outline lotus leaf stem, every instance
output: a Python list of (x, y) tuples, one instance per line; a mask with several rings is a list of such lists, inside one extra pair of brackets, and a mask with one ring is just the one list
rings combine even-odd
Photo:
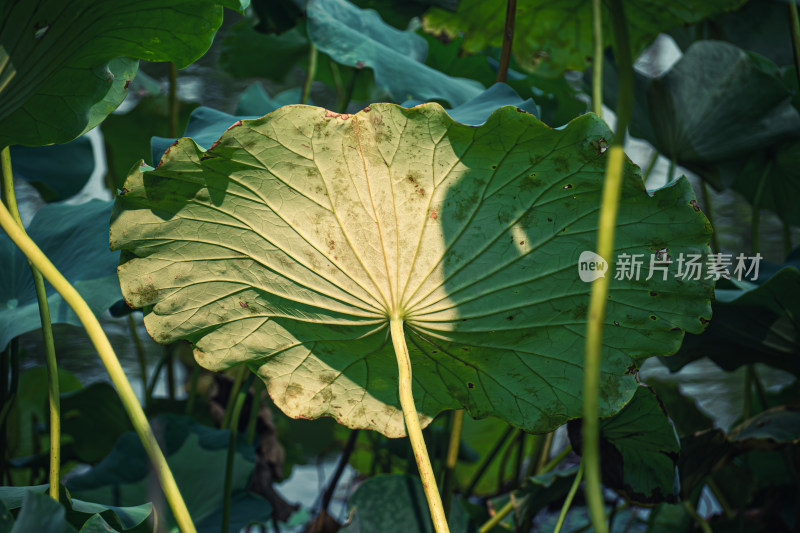
[(403, 318), (393, 317), (390, 320), (390, 330), (398, 365), (399, 375), (399, 398), (405, 421), (406, 427), (420, 475), (436, 533), (450, 533), (442, 502), (437, 486), (436, 480), (424, 440), (418, 414), (414, 403), (412, 389), (412, 373), (411, 362), (404, 335)]
[(154, 468), (157, 477), (179, 527), (183, 533), (194, 533), (196, 530), (167, 462), (156, 440), (151, 427), (124, 371), (108, 339), (98, 321), (86, 302), (37, 246), (18, 225), (5, 206), (0, 203), (0, 226), (33, 264), (51, 284), (73, 310), (86, 330), (116, 388), (122, 403), (132, 423)]

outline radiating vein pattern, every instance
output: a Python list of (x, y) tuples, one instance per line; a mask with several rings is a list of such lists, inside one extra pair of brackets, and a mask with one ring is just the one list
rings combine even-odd
[[(354, 115), (341, 115), (310, 106), (286, 106), (260, 119), (235, 123), (207, 152), (183, 138), (170, 148), (157, 169), (132, 171), (117, 202), (111, 226), (111, 248), (124, 250), (119, 270), (123, 293), (131, 305), (144, 308), (147, 328), (157, 341), (191, 340), (199, 363), (216, 371), (245, 362), (264, 379), (276, 404), (292, 417), (333, 416), (348, 426), (372, 428), (392, 437), (405, 434), (397, 393), (397, 370), (388, 328), (390, 317), (403, 318), (413, 368), (415, 401), (424, 424), (442, 410), (464, 406), (475, 417), (496, 416), (531, 431), (547, 431), (580, 414), (584, 327), (590, 284), (581, 281), (577, 271), (580, 252), (593, 249), (609, 130), (599, 118), (586, 114), (558, 132), (513, 107), (498, 109), (482, 127), (458, 125), (435, 103), (409, 109), (378, 103)], [(602, 413), (619, 411), (634, 391), (633, 359), (676, 351), (685, 331), (699, 332), (710, 313), (711, 280), (642, 278), (611, 281), (603, 366)], [(647, 255), (667, 248), (670, 255), (707, 252), (709, 229), (685, 179), (650, 196), (644, 189), (637, 169), (628, 162), (618, 233), (618, 252)]]

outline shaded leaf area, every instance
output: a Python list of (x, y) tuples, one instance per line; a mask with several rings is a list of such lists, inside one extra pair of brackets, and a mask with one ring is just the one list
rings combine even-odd
[(397, 102), (413, 98), (425, 101), (437, 100), (456, 106), (476, 97), (484, 88), (479, 82), (470, 79), (449, 77), (427, 66), (424, 62), (427, 55), (427, 44), (424, 39), (412, 32), (400, 31), (384, 23), (376, 12), (359, 9), (345, 0), (310, 0), (307, 6), (308, 28), (309, 38), (319, 49), (340, 64), (358, 68), (367, 67), (373, 69), (376, 84), (388, 92), (389, 96)]
[[(458, 486), (464, 491), (474, 483), (475, 477), (484, 466), (485, 462), (489, 460), (488, 466), (473, 487), (472, 493), (481, 496), (485, 496), (497, 493), (508, 479), (516, 479), (519, 475), (514, 471), (515, 463), (510, 458), (520, 451), (523, 457), (531, 457), (537, 449), (536, 443), (533, 438), (527, 437), (521, 450), (518, 440), (514, 438), (514, 434), (508, 424), (500, 419), (489, 417), (480, 420), (476, 420), (470, 417), (465, 417), (463, 422), (462, 435), (462, 446), (467, 445), (476, 452), (480, 460), (470, 462), (460, 463), (455, 471), (455, 475)], [(497, 450), (493, 458), (490, 454), (497, 446)]]
[[(49, 485), (0, 487), (0, 503), (8, 514), (10, 528), (2, 530), (23, 533), (38, 531), (57, 532), (79, 531), (83, 533), (98, 531), (115, 531), (133, 533), (146, 533), (153, 530), (154, 509), (151, 503), (126, 507), (103, 505), (72, 498), (62, 484), (58, 503), (46, 494)], [(15, 519), (11, 512), (16, 512)]]
[(85, 136), (65, 144), (35, 147), (13, 146), (10, 151), (15, 177), (23, 179), (35, 187), (44, 201), (51, 202), (69, 199), (81, 191), (88, 181), (95, 169), (94, 153), (90, 139)]
[(714, 426), (713, 419), (703, 412), (693, 398), (682, 393), (677, 383), (653, 378), (646, 378), (646, 385), (655, 391), (658, 398), (662, 403), (680, 438), (710, 428)]
[(527, 478), (519, 489), (513, 493), (514, 503), (514, 519), (516, 531), (531, 531), (534, 519), (539, 512), (553, 503), (566, 497), (578, 471), (578, 465), (567, 468), (557, 470)]
[(696, 25), (686, 25), (672, 29), (669, 33), (682, 50), (686, 50), (697, 39), (711, 39), (729, 42), (745, 50), (755, 52), (768, 58), (780, 66), (788, 65), (794, 62), (788, 14), (787, 2), (782, 0), (748, 0), (743, 6), (729, 13), (723, 13), (707, 19)]
[[(791, 95), (777, 66), (764, 58), (721, 41), (700, 41), (693, 44), (673, 67), (656, 79), (637, 73), (633, 116), (630, 128), (631, 135), (647, 140), (664, 156), (693, 171), (718, 189), (731, 186), (750, 157), (758, 158), (746, 166), (749, 173), (740, 176), (748, 184), (740, 184), (737, 188), (749, 191), (747, 198), (752, 203), (757, 185), (764, 170), (762, 149), (777, 150), (779, 146), (800, 136), (800, 113), (792, 106)], [(607, 68), (604, 80), (606, 102), (616, 101), (616, 78), (613, 68)], [(796, 187), (779, 181), (773, 186), (787, 194), (787, 188)], [(777, 168), (785, 168), (789, 163), (781, 162)], [(764, 199), (763, 207), (770, 207), (769, 200)]]
[[(152, 172), (133, 171), (118, 202), (111, 230), (112, 247), (126, 250), (119, 272), (126, 300), (143, 309), (148, 330), (159, 343), (184, 338), (194, 342), (196, 359), (210, 370), (246, 363), (263, 377), (276, 404), (291, 417), (333, 416), (349, 427), (371, 427), (390, 437), (406, 432), (397, 397), (396, 359), (387, 337), (389, 316), (404, 317), (413, 368), (415, 401), (425, 424), (440, 411), (464, 406), (473, 417), (497, 416), (534, 433), (549, 431), (581, 412), (583, 326), (590, 287), (574, 272), (581, 250), (593, 248), (605, 160), (603, 146), (610, 134), (602, 120), (588, 114), (558, 132), (511, 106), (500, 109), (478, 128), (455, 124), (437, 103), (406, 109), (390, 104), (376, 104), (354, 115), (339, 115), (316, 107), (288, 106), (260, 119), (236, 123), (205, 153), (190, 139), (180, 139)], [(632, 359), (677, 350), (685, 329), (699, 332), (710, 309), (711, 280), (681, 280), (673, 276), (611, 281), (599, 410), (607, 417), (620, 409), (633, 394)], [(635, 166), (626, 164), (618, 238), (619, 252), (655, 253), (667, 248), (670, 254), (707, 252), (708, 227), (684, 179), (650, 197)]]
[[(163, 415), (152, 419), (151, 423), (193, 520), (199, 524), (207, 524), (207, 531), (214, 531), (214, 524), (220, 524), (225, 467), (229, 432), (203, 426), (186, 417), (171, 415)], [(110, 505), (125, 506), (139, 505), (153, 500), (154, 496), (151, 488), (158, 483), (136, 433), (128, 432), (121, 437), (110, 454), (88, 472), (70, 478), (66, 486), (77, 497)], [(273, 510), (266, 500), (246, 491), (254, 466), (254, 451), (241, 439), (237, 444), (233, 468), (233, 494), (242, 496), (233, 500), (237, 505), (231, 509), (232, 522), (244, 526), (251, 520), (260, 523), (267, 521)], [(165, 513), (158, 521), (174, 528), (174, 519), (163, 504)], [(219, 472), (219, 477), (208, 478), (209, 472)], [(260, 506), (254, 506), (254, 501), (261, 502)], [(165, 502), (153, 502), (157, 505)]]
[(707, 356), (721, 368), (730, 371), (742, 366), (759, 362), (787, 371), (800, 377), (800, 346), (798, 339), (800, 324), (800, 273), (790, 257), (790, 265), (769, 276), (762, 276), (760, 285), (746, 284), (740, 288), (734, 288), (732, 284), (720, 284), (712, 308), (714, 318), (705, 332), (700, 335), (688, 335), (677, 354), (668, 358), (662, 358), (662, 362), (673, 372), (692, 362)]
[(214, 35), (222, 21), (222, 4), (239, 9), (242, 4), (229, 0), (177, 0), (167, 5), (155, 0), (107, 0), (98, 2), (87, 0), (39, 0), (28, 2), (4, 2), (0, 8), (0, 66), (0, 83), (2, 99), (0, 108), (0, 146), (15, 144), (31, 146), (68, 142), (98, 124), (122, 102), (138, 68), (138, 59), (153, 61), (172, 61), (182, 68), (199, 58), (210, 46)]
[[(79, 205), (48, 205), (39, 210), (26, 231), (53, 263), (78, 291), (97, 316), (121, 299), (116, 271), (119, 254), (108, 250), (107, 225), (111, 211), (112, 202), (95, 200)], [(10, 340), (24, 333), (40, 328), (39, 310), (33, 280), (27, 260), (6, 234), (2, 233), (0, 237), (0, 264), (4, 265), (0, 272), (0, 348), (4, 348)], [(55, 290), (48, 283), (47, 292), (52, 322), (80, 325), (78, 318)]]
[[(104, 121), (101, 127), (105, 142), (108, 171), (108, 183), (112, 183), (117, 189), (121, 188), (130, 169), (139, 161), (144, 159), (150, 163), (150, 139), (156, 136), (169, 136), (168, 95), (157, 92), (153, 94), (148, 94), (140, 98), (133, 109), (123, 114), (111, 114)], [(179, 102), (178, 121), (178, 131), (182, 131), (187, 124), (190, 114), (198, 105), (193, 103)]]
[[(566, 70), (584, 70), (590, 66), (593, 57), (592, 16), (591, 2), (579, 0), (521, 0), (516, 3), (517, 9), (512, 54), (524, 70), (555, 78)], [(628, 0), (624, 5), (632, 55), (635, 57), (650, 44), (659, 33), (686, 23), (696, 22), (706, 17), (741, 5), (744, 0), (712, 0), (700, 2), (678, 3), (662, 0)], [(464, 49), (468, 52), (477, 52), (489, 46), (501, 47), (503, 38), (506, 4), (503, 0), (461, 0), (455, 14), (434, 7), (422, 18), (425, 30), (434, 34), (444, 33), (453, 39), (461, 33), (465, 36)], [(610, 46), (613, 34), (607, 8), (603, 8), (603, 34), (605, 44)]]
[[(679, 440), (663, 406), (654, 392), (647, 387), (638, 387), (632, 401), (617, 414), (610, 418), (601, 421), (600, 432), (601, 465), (603, 481), (605, 485), (618, 491), (628, 500), (638, 504), (673, 503), (677, 501), (680, 490), (680, 484), (677, 468), (679, 453), (681, 449)], [(578, 454), (582, 448), (582, 441), (580, 423), (573, 421), (567, 425), (570, 439)]]
[[(6, 421), (6, 450), (9, 458), (22, 459), (47, 450), (46, 424), (49, 416), (48, 397), (48, 378), (46, 368), (41, 366), (28, 369), (20, 374), (17, 391), (14, 397), (7, 400), (10, 405)], [(74, 375), (63, 369), (58, 370), (59, 387), (62, 394), (81, 389), (81, 383)], [(11, 473), (13, 484), (23, 484), (30, 483), (30, 471), (13, 469)]]
[[(716, 472), (730, 464), (738, 464), (757, 451), (759, 454), (792, 446), (800, 442), (800, 408), (795, 399), (794, 403), (770, 408), (743, 422), (731, 430), (729, 434), (715, 428), (685, 436), (681, 440), (681, 454), (679, 464), (682, 494), (688, 494), (705, 481), (708, 475)], [(781, 454), (772, 453), (773, 459), (767, 460), (783, 461)]]
[[(361, 432), (358, 436), (354, 450), (350, 456), (349, 465), (365, 475), (373, 475), (377, 473), (396, 474), (416, 472), (413, 451), (407, 439), (391, 439), (375, 432)], [(440, 471), (445, 468), (443, 460), (446, 456), (450, 435), (446, 423), (446, 417), (440, 417), (423, 431), (425, 442), (435, 471)], [(458, 471), (475, 466), (481, 457), (480, 452), (472, 447), (466, 435), (461, 436), (458, 454)], [(340, 449), (349, 436), (350, 430), (336, 424), (334, 429), (336, 449)]]
[[(405, 475), (385, 475), (373, 477), (362, 483), (348, 500), (348, 507), (351, 517), (348, 526), (341, 530), (350, 533), (367, 533), (377, 531), (389, 533), (433, 533), (433, 527), (422, 484), (419, 478)], [(449, 520), (450, 531), (454, 533), (477, 532), (477, 527), (469, 521), (469, 517), (460, 500), (456, 499), (452, 505)]]

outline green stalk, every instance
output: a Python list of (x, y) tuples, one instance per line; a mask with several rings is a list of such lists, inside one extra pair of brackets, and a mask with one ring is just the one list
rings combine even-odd
[(711, 243), (713, 253), (719, 253), (720, 249), (717, 234), (714, 223), (712, 204), (708, 189), (708, 185), (705, 181), (701, 181), (701, 188), (703, 200), (704, 212), (712, 228)]
[(235, 405), (234, 401), (237, 397), (242, 386), (243, 381), (248, 372), (248, 368), (244, 365), (239, 367), (234, 379), (230, 393), (229, 393), (226, 407), (221, 425), (221, 429), (226, 429), (231, 427), (231, 423), (233, 412)]
[[(592, 525), (596, 533), (607, 533), (601, 482), (599, 444), (599, 410), (598, 406), (603, 330), (610, 277), (605, 275), (592, 283), (587, 322), (583, 393), (583, 421), (582, 426), (583, 454), (582, 461), (584, 465), (586, 481), (585, 490)], [(608, 150), (607, 162), (598, 227), (597, 253), (608, 261), (610, 271), (613, 264), (614, 236), (625, 161), (624, 140), (632, 109), (634, 78), (626, 23), (621, 0), (610, 0), (610, 10), (619, 74), (619, 98), (617, 104), (618, 126), (612, 145)]]
[(390, 330), (398, 365), (399, 376), (399, 397), (410, 442), (413, 450), (436, 533), (449, 533), (448, 525), (427, 450), (424, 441), (417, 411), (413, 399), (411, 362), (404, 335), (403, 319), (394, 315), (390, 320)]
[(310, 46), (308, 70), (307, 71), (302, 90), (300, 104), (304, 105), (308, 103), (309, 98), (313, 81), (316, 74), (318, 52), (317, 54), (317, 47), (312, 43)]
[(783, 221), (783, 233), (784, 255), (787, 259), (790, 254), (791, 254), (793, 246), (792, 241), (791, 226), (785, 221)]
[(758, 182), (756, 193), (753, 201), (752, 210), (751, 235), (752, 241), (752, 251), (755, 256), (759, 251), (759, 233), (760, 211), (760, 206), (768, 175), (771, 171), (773, 163), (773, 159), (769, 159), (766, 164)]
[(145, 408), (147, 408), (147, 366), (145, 354), (143, 345), (138, 335), (136, 323), (132, 312), (128, 316), (128, 323), (130, 335), (134, 343), (142, 384), (143, 402), (145, 402)]
[(168, 105), (168, 129), (169, 137), (176, 137), (178, 134), (178, 110), (177, 87), (177, 66), (173, 63), (169, 62), (169, 67)]
[(788, 4), (791, 33), (796, 72), (799, 86), (800, 86), (800, 18), (798, 15), (798, 9), (796, 4), (793, 0), (789, 0)]
[(670, 158), (670, 160), (668, 170), (667, 179), (667, 183), (671, 183), (674, 179), (674, 177), (676, 169), (676, 161), (674, 156)]
[(73, 310), (86, 330), (116, 388), (122, 403), (153, 465), (157, 477), (180, 529), (184, 533), (194, 533), (196, 530), (164, 456), (156, 440), (151, 427), (108, 339), (94, 314), (80, 295), (17, 224), (4, 205), (0, 203), (0, 226), (34, 266), (38, 269)]
[(697, 513), (693, 505), (688, 499), (683, 502), (685, 508), (687, 512), (696, 522), (700, 527), (703, 533), (714, 533), (708, 522)]
[(510, 63), (513, 41), (515, 20), (516, 8), (516, 0), (507, 0), (506, 5), (506, 14), (504, 28), (502, 49), (497, 73), (496, 82), (506, 82)]
[[(230, 396), (229, 405), (234, 404), (230, 421), (231, 425), (229, 428), (230, 433), (226, 459), (226, 468), (224, 482), (222, 521), (221, 532), (225, 533), (229, 532), (232, 483), (234, 461), (240, 414), (247, 395), (247, 391), (255, 376), (255, 373), (251, 373), (245, 386), (240, 388), (234, 399)], [(245, 366), (242, 367), (247, 370)]]
[(343, 109), (344, 95), (345, 90), (340, 71), (335, 61), (328, 57), (328, 64), (330, 69), (336, 92), (337, 102), (337, 112), (344, 113), (346, 109)]
[(464, 498), (469, 498), (472, 494), (475, 488), (505, 443), (514, 432), (515, 428), (509, 426), (492, 449), (486, 456), (481, 464), (476, 471), (469, 483), (466, 490), (463, 490)]
[(536, 468), (535, 472), (538, 473), (542, 470), (545, 464), (549, 461), (549, 457), (551, 450), (554, 437), (554, 432), (549, 432), (551, 433), (546, 434), (539, 457)]
[(568, 444), (552, 459), (541, 468), (536, 474), (544, 474), (551, 471), (567, 457), (572, 451), (572, 446)]
[(643, 182), (646, 182), (650, 175), (658, 159), (659, 153), (657, 150), (653, 150), (653, 152), (643, 175)]
[(257, 389), (259, 387), (254, 387), (253, 398), (252, 397), (250, 416), (247, 427), (246, 434), (246, 440), (251, 445), (255, 445), (255, 436), (258, 418), (261, 402), (261, 395)]
[[(60, 415), (60, 396), (57, 363), (49, 307), (44, 280), (40, 272), (29, 262), (36, 292), (44, 343), (48, 381), (48, 398), (50, 418), (49, 490), (49, 494), (54, 500), (59, 501), (60, 459), (61, 454)], [(3, 194), (3, 200), (13, 218), (19, 227), (21, 231), (25, 232), (16, 201), (13, 180), (13, 174), (9, 147), (5, 147), (0, 153), (0, 160), (2, 168)]]
[(574, 481), (562, 506), (553, 533), (558, 533), (560, 532), (566, 517), (568, 511), (581, 482), (583, 473), (583, 462), (581, 462)]
[(593, 33), (594, 55), (592, 67), (593, 71), (592, 78), (592, 111), (602, 118), (603, 113), (602, 91), (603, 61), (603, 33), (601, 5), (601, 0), (592, 0), (593, 20)]
[[(479, 533), (485, 533), (489, 531), (502, 521), (513, 509), (513, 498), (503, 507), (489, 520), (479, 528)], [(549, 462), (539, 471), (538, 470), (537, 475), (545, 474), (549, 472), (569, 455), (572, 450), (572, 446), (568, 445)], [(583, 461), (581, 464), (581, 469), (583, 466)]]
[(454, 411), (452, 425), (446, 459), (442, 496), (445, 516), (449, 516), (450, 506), (454, 490), (455, 482), (455, 477), (454, 472), (457, 461), (463, 425), (464, 415), (464, 409), (459, 409)]
[(196, 362), (194, 364), (190, 380), (190, 388), (188, 394), (185, 415), (190, 416), (194, 409), (195, 399), (197, 392), (198, 381), (200, 373), (200, 367)]
[(152, 401), (154, 390), (162, 370), (165, 365), (170, 358), (169, 352), (164, 351), (155, 368), (152, 376), (146, 390), (144, 402), (145, 408), (148, 408)]

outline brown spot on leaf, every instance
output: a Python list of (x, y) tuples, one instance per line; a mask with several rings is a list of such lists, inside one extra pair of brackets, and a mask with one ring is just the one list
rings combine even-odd
[(697, 201), (694, 199), (689, 202), (690, 206), (691, 205), (695, 212), (699, 212), (700, 210), (700, 208)]
[(131, 80), (126, 80), (124, 84), (124, 90), (130, 89), (129, 88), (131, 84)]
[(244, 308), (248, 308), (249, 307), (247, 303), (243, 301), (239, 301), (239, 303), (240, 307)]

